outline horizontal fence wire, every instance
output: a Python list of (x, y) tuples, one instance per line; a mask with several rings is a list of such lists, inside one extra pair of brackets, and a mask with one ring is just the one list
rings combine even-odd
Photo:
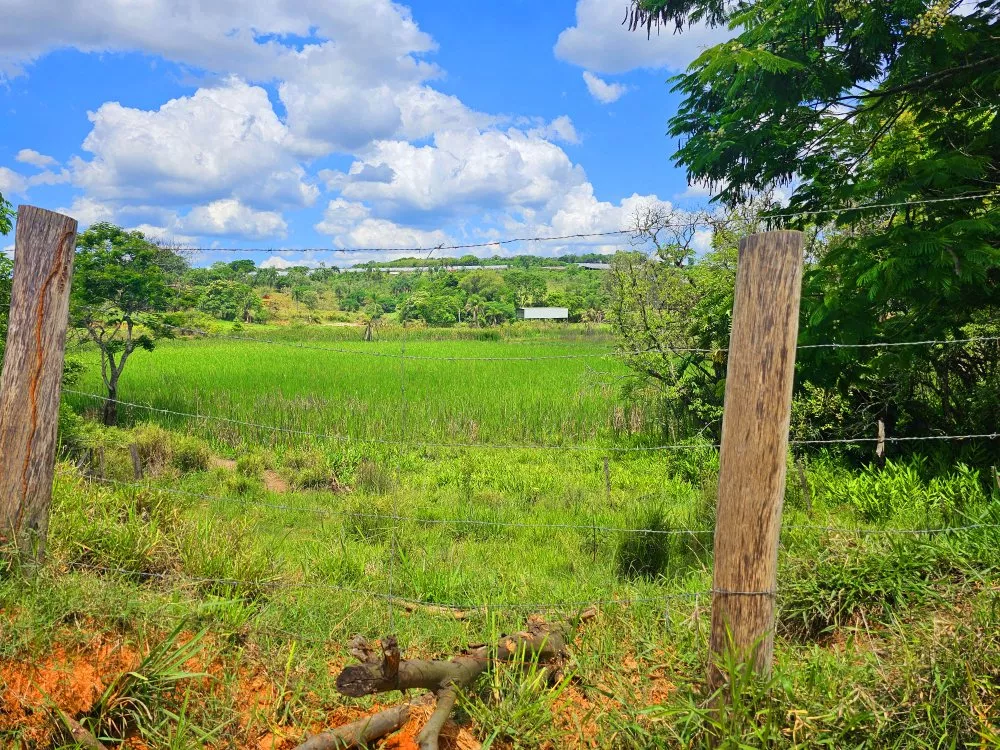
[[(147, 481), (126, 481), (94, 476), (71, 469), (58, 468), (56, 475), (115, 487), (141, 490), (247, 507), (332, 517), (409, 522), (421, 525), (438, 526), (461, 525), (506, 528), (558, 530), (670, 536), (693, 536), (714, 535), (714, 529), (679, 528), (656, 529), (590, 524), (577, 524), (488, 520), (465, 518), (426, 518), (410, 515), (347, 511), (313, 505), (292, 505), (201, 493), (159, 486)], [(1000, 523), (971, 523), (957, 526), (906, 528), (867, 528), (828, 526), (808, 524), (783, 524), (780, 531), (817, 531), (845, 535), (899, 535), (903, 536), (943, 534), (982, 529), (1000, 529)]]
[[(527, 236), (476, 242), (417, 247), (352, 247), (348, 248), (328, 247), (296, 248), (213, 248), (179, 247), (182, 251), (207, 253), (343, 253), (347, 254), (366, 253), (414, 253), (427, 254), (439, 251), (460, 250), (493, 247), (526, 242), (545, 242), (600, 238), (636, 234), (635, 229), (618, 229), (605, 231), (557, 235)], [(765, 222), (778, 219), (802, 218), (811, 216), (834, 215), (861, 211), (977, 200), (993, 197), (994, 192), (979, 193), (892, 202), (883, 202), (850, 206), (829, 207), (824, 209), (781, 212), (761, 215), (760, 219)], [(705, 217), (687, 221), (667, 222), (663, 228), (687, 228), (705, 226), (723, 226), (738, 221), (721, 217)], [(391, 267), (371, 269), (391, 271)]]
[(896, 443), (920, 441), (938, 441), (942, 440), (961, 441), (977, 439), (995, 440), (1000, 437), (1000, 433), (994, 432), (990, 433), (978, 433), (955, 435), (902, 436), (841, 438), (833, 439), (816, 439), (790, 440), (789, 445), (823, 445), (869, 443), (883, 442), (888, 443)]
[[(63, 389), (63, 392), (104, 402), (112, 401), (120, 406), (173, 416), (214, 421), (268, 431), (292, 434), (342, 442), (366, 443), (423, 448), (456, 449), (468, 448), (504, 450), (555, 450), (615, 453), (652, 452), (656, 451), (721, 449), (720, 443), (680, 443), (649, 446), (605, 446), (581, 444), (560, 445), (554, 444), (542, 444), (447, 442), (359, 437), (325, 433), (282, 427), (218, 416), (165, 409), (72, 389)], [(894, 443), (918, 441), (962, 441), (976, 439), (998, 439), (1000, 432), (947, 435), (867, 437), (828, 439), (794, 439), (788, 441), (790, 445), (828, 445), (835, 444)]]
[(972, 523), (959, 526), (908, 528), (856, 528), (801, 524), (783, 525), (781, 530), (819, 531), (847, 535), (869, 536), (876, 535), (890, 535), (908, 536), (931, 535), (962, 532), (985, 529), (1000, 529), (1000, 523)]

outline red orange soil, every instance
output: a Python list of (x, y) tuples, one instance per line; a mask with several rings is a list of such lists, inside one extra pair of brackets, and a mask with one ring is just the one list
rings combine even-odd
[(0, 734), (11, 734), (16, 730), (27, 746), (45, 747), (50, 743), (55, 727), (50, 708), (55, 706), (75, 717), (91, 709), (113, 676), (134, 667), (138, 659), (135, 651), (113, 638), (97, 638), (80, 649), (68, 650), (56, 644), (45, 658), (37, 663), (32, 660), (18, 660), (0, 663)]

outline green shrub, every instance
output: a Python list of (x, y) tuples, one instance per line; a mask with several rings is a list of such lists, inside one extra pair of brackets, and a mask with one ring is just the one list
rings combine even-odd
[(54, 485), (52, 519), (49, 537), (52, 554), (70, 565), (79, 563), (142, 573), (156, 572), (163, 569), (169, 555), (166, 539), (177, 516), (177, 508), (161, 493), (149, 489), (116, 488), (60, 479)]
[(212, 454), (211, 449), (205, 441), (192, 436), (174, 435), (172, 463), (174, 467), (183, 472), (205, 471), (210, 467)]
[(260, 478), (251, 476), (238, 472), (234, 473), (226, 472), (223, 481), (223, 486), (226, 494), (240, 496), (240, 497), (260, 492), (263, 488), (263, 483)]
[(861, 613), (877, 621), (899, 607), (924, 601), (932, 594), (932, 584), (938, 572), (933, 546), (911, 538), (896, 539), (891, 537), (832, 545), (828, 542), (817, 544), (812, 553), (807, 555), (800, 551), (781, 574), (780, 623), (788, 634), (803, 638), (813, 638), (834, 628), (848, 624)]
[(58, 418), (58, 436), (60, 452), (63, 456), (77, 456), (83, 453), (91, 442), (94, 429), (92, 424), (77, 414), (67, 404), (60, 404)]
[(928, 483), (923, 480), (925, 461), (920, 458), (915, 458), (906, 463), (888, 461), (883, 469), (869, 466), (857, 475), (842, 474), (824, 486), (827, 497), (836, 503), (853, 507), (863, 519), (869, 522), (883, 522), (898, 516), (920, 519), (929, 524), (944, 521), (965, 510), (985, 501), (986, 496), (979, 472), (959, 463), (953, 474), (935, 477)]

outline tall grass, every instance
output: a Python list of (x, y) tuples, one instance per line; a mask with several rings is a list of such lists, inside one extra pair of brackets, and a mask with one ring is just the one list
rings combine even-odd
[[(614, 389), (611, 381), (625, 371), (609, 354), (608, 345), (583, 343), (432, 340), (415, 331), (406, 343), (406, 355), (421, 357), (518, 357), (593, 354), (593, 358), (526, 361), (462, 361), (407, 359), (401, 365), (399, 342), (342, 341), (339, 329), (329, 328), (330, 333), (311, 333), (307, 342), (287, 340), (288, 345), (219, 339), (162, 342), (153, 354), (140, 353), (130, 361), (120, 389), (120, 399), (174, 411), (220, 416), (235, 420), (361, 440), (392, 441), (403, 439), (434, 442), (520, 442), (534, 444), (588, 443), (613, 437)], [(240, 425), (197, 421), (122, 407), (121, 412), (128, 421), (152, 419), (166, 426), (194, 431), (233, 443), (269, 444), (294, 440), (294, 432), (277, 432)], [(90, 353), (83, 355), (89, 366), (80, 381), (79, 390), (101, 394), (99, 373)], [(100, 402), (71, 394), (66, 399), (78, 410), (96, 410)], [(351, 352), (295, 348), (296, 344), (310, 346), (327, 346)]]

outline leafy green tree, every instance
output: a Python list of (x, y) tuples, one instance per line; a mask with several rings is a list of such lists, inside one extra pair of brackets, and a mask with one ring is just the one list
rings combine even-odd
[(650, 206), (637, 214), (631, 240), (644, 249), (614, 255), (608, 277), (608, 320), (619, 341), (619, 350), (626, 364), (654, 384), (647, 394), (639, 384), (629, 383), (629, 391), (636, 396), (658, 398), (668, 417), (663, 426), (672, 429), (711, 424), (717, 430), (723, 402), (726, 360), (721, 351), (727, 348), (735, 279), (737, 232), (726, 231), (727, 223), (721, 223), (715, 233), (712, 250), (701, 257), (694, 251), (695, 230), (685, 223), (687, 217)]
[(256, 273), (256, 265), (254, 261), (250, 259), (241, 259), (230, 262), (228, 266), (234, 277), (246, 279), (252, 276)]
[(220, 279), (212, 282), (204, 290), (198, 303), (199, 309), (222, 320), (252, 323), (260, 320), (264, 314), (264, 306), (260, 297), (251, 286), (237, 281)]
[(8, 325), (8, 320), (11, 297), (11, 292), (13, 269), (13, 262), (4, 253), (0, 252), (0, 362), (2, 362), (2, 357), (5, 347)]
[(12, 204), (3, 197), (2, 193), (0, 193), (0, 236), (9, 234), (12, 230), (15, 213)]
[(117, 424), (117, 401), (120, 378), (129, 358), (138, 349), (153, 351), (157, 340), (171, 337), (172, 329), (165, 324), (163, 313), (169, 310), (174, 294), (171, 284), (172, 278), (165, 269), (176, 267), (177, 255), (150, 242), (138, 231), (129, 231), (108, 223), (98, 223), (78, 236), (71, 297), (71, 313), (73, 324), (82, 329), (100, 351), (102, 378), (108, 394), (103, 413), (104, 424), (111, 426)]
[(257, 287), (268, 288), (277, 288), (278, 285), (279, 275), (276, 269), (268, 267), (269, 268), (259, 268), (254, 272), (253, 279), (253, 285)]
[(504, 276), (505, 283), (512, 289), (516, 304), (520, 307), (530, 306), (540, 303), (544, 298), (546, 291), (546, 284), (544, 279), (536, 273), (526, 270), (510, 270)]
[(498, 300), (486, 302), (483, 315), (487, 322), (491, 325), (498, 325), (504, 322), (514, 320), (516, 316), (516, 309), (512, 302)]
[[(681, 28), (693, 21), (733, 27), (735, 38), (707, 50), (673, 83), (683, 100), (668, 129), (682, 144), (674, 156), (692, 180), (715, 186), (717, 201), (732, 206), (775, 184), (790, 187), (790, 205), (778, 213), (810, 212), (805, 216), (776, 218), (770, 223), (797, 228), (821, 225), (827, 243), (808, 270), (804, 288), (803, 343), (962, 338), (1000, 318), (1000, 211), (996, 208), (1000, 178), (1000, 129), (995, 98), (1000, 87), (1000, 0), (965, 3), (928, 0), (872, 0), (868, 2), (790, 3), (780, 0), (636, 0), (628, 19), (629, 26), (648, 30), (663, 22)], [(990, 432), (1000, 416), (1000, 399), (996, 398), (996, 350), (987, 343), (960, 347), (806, 351), (801, 354), (798, 381), (836, 390), (869, 425), (882, 422), (891, 434), (926, 434), (929, 430)], [(871, 208), (833, 211), (846, 205)]]
[(502, 298), (506, 290), (503, 277), (496, 270), (479, 270), (466, 273), (459, 282), (459, 287), (469, 295), (475, 295), (485, 300), (496, 300)]
[(317, 292), (312, 287), (307, 284), (300, 284), (292, 287), (291, 296), (293, 300), (302, 304), (310, 310), (314, 310), (318, 307), (319, 299)]

